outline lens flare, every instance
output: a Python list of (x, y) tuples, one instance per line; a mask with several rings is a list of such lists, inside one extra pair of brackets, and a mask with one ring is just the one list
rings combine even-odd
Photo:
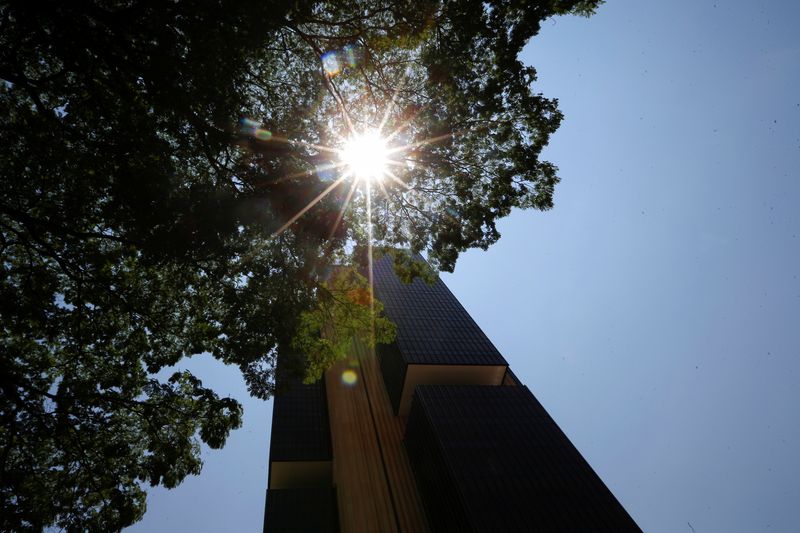
[[(273, 237), (279, 236), (335, 189), (351, 177), (349, 190), (331, 227), (330, 238), (334, 236), (357, 189), (363, 188), (366, 204), (367, 229), (369, 246), (369, 281), (372, 288), (371, 250), (372, 242), (372, 209), (373, 181), (377, 185), (376, 192), (389, 196), (389, 186), (395, 185), (405, 188), (410, 198), (416, 198), (418, 192), (405, 180), (401, 178), (403, 170), (425, 163), (416, 160), (416, 153), (427, 146), (452, 138), (453, 132), (412, 142), (400, 136), (422, 112), (422, 108), (408, 115), (404, 114), (401, 122), (386, 132), (393, 110), (397, 108), (399, 90), (394, 92), (377, 127), (356, 131), (351, 117), (344, 109), (344, 103), (336, 92), (334, 96), (344, 113), (345, 122), (351, 137), (340, 146), (329, 146), (281, 136), (262, 127), (261, 123), (246, 117), (240, 119), (240, 131), (259, 140), (277, 144), (281, 143), (296, 147), (304, 147), (317, 153), (338, 155), (339, 160), (316, 166), (314, 173), (308, 169), (278, 177), (278, 181), (286, 181), (298, 178), (315, 176), (323, 183), (328, 183), (327, 187), (298, 211), (273, 233)], [(328, 79), (328, 90), (333, 91), (334, 77), (343, 71), (355, 66), (363, 60), (362, 53), (357, 45), (347, 45), (341, 50), (331, 50), (321, 56), (323, 70)], [(343, 172), (330, 173), (335, 169)]]
[(267, 141), (271, 139), (272, 138), (272, 134), (269, 130), (265, 130), (265, 129), (260, 128), (255, 130), (254, 136), (258, 139), (263, 141)]
[(341, 161), (345, 164), (350, 172), (358, 179), (371, 180), (380, 179), (386, 172), (389, 153), (385, 141), (376, 130), (371, 130), (351, 137), (345, 144), (340, 154)]
[(338, 55), (336, 51), (331, 51), (322, 55), (321, 59), (322, 59), (323, 68), (326, 74), (331, 77), (335, 76), (341, 72), (341, 67)]
[(349, 67), (354, 68), (356, 67), (357, 63), (356, 51), (356, 47), (352, 44), (348, 44), (343, 48), (343, 52), (347, 60)]
[(324, 73), (329, 78), (333, 78), (345, 72), (349, 69), (355, 68), (361, 60), (361, 54), (358, 46), (354, 44), (347, 44), (342, 49), (330, 50), (321, 55), (321, 60)]
[(358, 379), (358, 376), (355, 370), (349, 369), (343, 371), (341, 378), (342, 383), (348, 386), (352, 386), (355, 385)]
[(269, 141), (272, 137), (272, 132), (261, 127), (261, 123), (251, 119), (244, 117), (239, 120), (240, 132), (254, 137), (257, 139), (264, 141)]

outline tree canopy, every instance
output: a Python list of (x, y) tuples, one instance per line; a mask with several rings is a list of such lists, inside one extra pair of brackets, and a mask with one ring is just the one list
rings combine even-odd
[[(241, 406), (234, 399), (220, 397), (189, 373), (169, 370), (183, 358), (205, 353), (240, 368), (252, 394), (265, 399), (274, 391), (277, 356), (294, 361), (312, 379), (346, 350), (347, 340), (372, 329), (373, 305), (367, 280), (356, 272), (368, 263), (369, 248), (390, 250), (406, 279), (421, 274), (410, 258), (423, 251), (434, 268), (452, 270), (460, 252), (473, 247), (487, 248), (500, 237), (495, 223), (515, 208), (550, 209), (557, 180), (556, 168), (539, 155), (562, 119), (555, 100), (534, 92), (535, 70), (518, 60), (523, 47), (549, 16), (568, 13), (590, 14), (600, 0), (237, 1), (151, 3), (146, 1), (29, 2), (4, 0), (0, 5), (0, 241), (2, 253), (0, 276), (0, 529), (26, 531), (55, 526), (67, 529), (117, 530), (140, 519), (145, 509), (145, 484), (173, 487), (200, 470), (199, 442), (218, 448), (241, 422)], [(335, 154), (349, 134), (380, 126), (395, 154), (390, 177), (369, 187), (344, 173)], [(391, 340), (392, 325), (378, 316), (376, 340)]]

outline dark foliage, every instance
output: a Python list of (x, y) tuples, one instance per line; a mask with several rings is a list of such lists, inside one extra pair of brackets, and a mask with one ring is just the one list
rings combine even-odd
[[(354, 193), (342, 222), (336, 222), (351, 190), (343, 182), (277, 236), (276, 232), (330, 185), (330, 153), (314, 146), (338, 146), (347, 131), (386, 120), (386, 131), (398, 131), (392, 142), (408, 146), (395, 172), (404, 185), (389, 180), (373, 193), (372, 220), (376, 245), (427, 252), (434, 266), (451, 270), (461, 250), (488, 246), (499, 238), (495, 223), (514, 207), (550, 209), (557, 170), (538, 156), (562, 118), (554, 101), (531, 92), (536, 71), (519, 63), (518, 54), (546, 17), (567, 12), (589, 14), (598, 0), (333, 2), (241, 1), (151, 2), (98, 0), (75, 2), (0, 2), (0, 328), (0, 530), (40, 530), (50, 525), (72, 530), (117, 530), (140, 519), (145, 509), (144, 484), (174, 486), (200, 470), (199, 441), (218, 448), (242, 421), (238, 402), (218, 396), (189, 373), (169, 370), (183, 358), (206, 352), (241, 369), (252, 394), (264, 398), (272, 394), (276, 354), (289, 357), (293, 346), (315, 346), (309, 324), (323, 330), (325, 321), (301, 321), (326, 301), (326, 268), (366, 249), (366, 201), (361, 191)], [(420, 270), (400, 260), (409, 276)], [(324, 68), (324, 57), (342, 68)]]

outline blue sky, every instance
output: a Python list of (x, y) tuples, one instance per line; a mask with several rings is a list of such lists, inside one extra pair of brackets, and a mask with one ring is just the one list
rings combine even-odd
[[(572, 17), (545, 22), (540, 36), (525, 49), (524, 59), (539, 70), (538, 92), (558, 98), (566, 119), (543, 156), (561, 167), (555, 209), (546, 213), (516, 211), (500, 224), (503, 239), (489, 250), (465, 253), (454, 272), (443, 279), (639, 524), (647, 533), (800, 532), (800, 456), (800, 218), (800, 33), (800, 3), (788, 1), (672, 1), (611, 0), (591, 19)], [(263, 512), (271, 403), (249, 400), (236, 371), (199, 358), (190, 363), (206, 382), (246, 402), (245, 423), (223, 451), (204, 452), (205, 471), (173, 491), (152, 490), (146, 518), (129, 531), (260, 531)]]

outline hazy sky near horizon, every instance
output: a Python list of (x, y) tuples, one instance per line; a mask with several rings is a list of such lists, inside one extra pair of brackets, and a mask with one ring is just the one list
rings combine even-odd
[[(516, 211), (499, 225), (503, 238), (487, 251), (470, 251), (442, 278), (646, 533), (743, 533), (800, 531), (800, 286), (800, 1), (674, 1), (610, 0), (593, 18), (564, 17), (545, 22), (541, 34), (525, 49), (524, 60), (538, 69), (537, 91), (559, 99), (565, 119), (543, 156), (561, 168), (554, 209), (546, 213)], [(145, 519), (127, 531), (258, 532), (262, 529), (271, 403), (248, 399), (238, 373), (201, 357), (189, 363), (205, 382), (245, 402), (245, 422), (223, 451), (204, 451), (205, 471), (174, 490), (152, 489)]]

